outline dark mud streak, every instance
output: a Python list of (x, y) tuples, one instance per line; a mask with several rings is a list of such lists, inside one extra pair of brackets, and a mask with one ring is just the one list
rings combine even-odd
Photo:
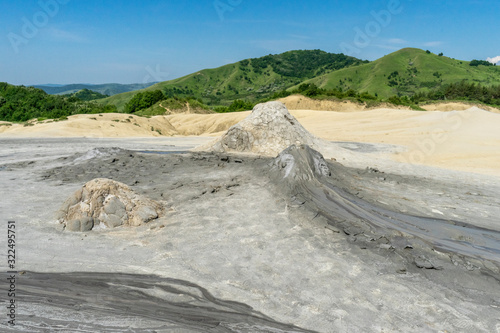
[[(478, 259), (500, 263), (500, 232), (472, 226), (464, 222), (409, 215), (393, 211), (368, 202), (350, 193), (348, 189), (344, 189), (342, 183), (335, 180), (349, 175), (344, 174), (342, 168), (334, 163), (328, 163), (330, 176), (319, 173), (315, 166), (323, 159), (319, 153), (306, 146), (296, 147), (292, 146), (282, 153), (294, 156), (293, 169), (289, 177), (284, 177), (283, 172), (279, 170), (278, 178), (285, 179), (294, 196), (300, 196), (304, 198), (309, 209), (319, 212), (328, 219), (346, 229), (353, 228), (359, 229), (359, 234), (368, 233), (379, 235), (386, 237), (394, 230), (415, 236), (429, 243), (435, 248), (445, 252), (455, 253)], [(458, 239), (457, 236), (465, 236), (467, 240)]]
[[(325, 180), (324, 185), (329, 189), (329, 193), (335, 193), (335, 197), (325, 194), (325, 198), (329, 202), (322, 210), (329, 212), (331, 216), (338, 216), (337, 209), (343, 209), (347, 212), (358, 218), (368, 222), (378, 227), (388, 227), (417, 236), (430, 242), (442, 250), (450, 252), (454, 252), (473, 257), (495, 261), (500, 263), (500, 232), (474, 227), (468, 227), (466, 223), (454, 221), (408, 215), (395, 212), (370, 204), (352, 195), (342, 193), (332, 184)], [(463, 241), (452, 239), (450, 235), (454, 233), (463, 234), (465, 230), (467, 235), (472, 241)], [(474, 244), (484, 244), (484, 246)]]
[[(315, 170), (319, 158), (323, 159), (320, 154), (308, 147), (300, 150), (292, 146), (283, 152), (294, 155), (295, 162), (293, 175), (284, 179), (283, 169), (273, 176), (270, 185), (278, 187), (278, 192), (283, 194), (287, 191), (282, 185), (292, 190), (292, 195), (300, 198), (310, 210), (321, 213), (330, 220), (340, 223), (342, 228), (350, 234), (356, 230), (367, 231), (378, 236), (385, 236), (394, 231), (402, 232), (419, 238), (441, 251), (455, 253), (478, 259), (485, 259), (500, 263), (500, 232), (477, 227), (462, 221), (455, 221), (405, 214), (389, 208), (385, 208), (356, 196), (355, 190), (349, 181), (354, 174), (339, 163), (321, 162), (328, 166), (330, 176)], [(42, 179), (60, 179), (64, 182), (85, 182), (98, 177), (104, 177), (123, 182), (131, 186), (149, 184), (155, 188), (148, 193), (152, 199), (159, 200), (163, 197), (163, 193), (168, 193), (179, 185), (171, 183), (172, 177), (164, 179), (161, 183), (153, 183), (145, 170), (159, 168), (164, 174), (173, 171), (176, 165), (181, 165), (184, 159), (197, 160), (196, 166), (203, 165), (219, 169), (222, 160), (225, 167), (234, 164), (229, 162), (230, 158), (208, 153), (169, 154), (167, 159), (159, 154), (145, 154), (123, 150), (104, 157), (87, 160), (81, 163), (73, 163), (42, 172)], [(246, 164), (256, 169), (269, 165), (266, 159), (257, 159), (245, 157)], [(368, 173), (356, 175), (365, 179), (374, 176)], [(395, 179), (399, 176), (390, 175)]]
[[(63, 327), (67, 330), (81, 330), (83, 326), (86, 331), (115, 332), (119, 331), (148, 332), (165, 329), (185, 329), (181, 332), (312, 332), (290, 324), (280, 323), (242, 303), (219, 299), (210, 294), (206, 289), (188, 281), (147, 275), (108, 273), (41, 273), (28, 272), (19, 276), (17, 302), (27, 309), (31, 303), (54, 309), (52, 311), (77, 310), (81, 318), (99, 316), (124, 316), (142, 322), (141, 328), (118, 327), (101, 322), (92, 324), (76, 322), (72, 319), (65, 320), (48, 318), (36, 314), (27, 318), (19, 318), (16, 329), (20, 331), (32, 331), (35, 327), (41, 330), (50, 328), (54, 329)], [(144, 329), (144, 323), (149, 326)]]

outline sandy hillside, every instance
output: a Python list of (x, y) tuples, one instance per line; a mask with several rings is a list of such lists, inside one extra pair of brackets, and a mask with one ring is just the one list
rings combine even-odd
[(232, 126), (248, 116), (251, 111), (223, 114), (190, 114), (184, 113), (165, 116), (156, 116), (149, 118), (123, 114), (77, 115), (68, 117), (68, 120), (56, 121), (51, 120), (42, 122), (30, 121), (29, 125), (0, 122), (0, 137), (108, 137), (112, 138), (129, 137), (187, 136), (215, 136), (220, 135)]
[[(368, 107), (364, 104), (347, 101), (317, 100), (300, 95), (292, 95), (285, 98), (279, 99), (290, 110), (310, 110), (329, 111), (348, 112), (379, 109), (386, 108), (390, 109), (411, 110), (409, 107), (399, 106), (397, 108), (390, 104), (385, 103), (381, 103), (374, 107)], [(469, 109), (472, 107), (477, 106), (483, 109), (491, 112), (500, 113), (500, 110), (486, 105), (478, 105), (473, 103), (461, 102), (445, 102), (441, 103), (431, 103), (420, 106), (427, 111), (461, 111)]]
[[(291, 114), (296, 117), (307, 130), (318, 137), (332, 141), (348, 141), (368, 143), (384, 143), (402, 146), (405, 152), (389, 156), (395, 160), (481, 173), (500, 175), (500, 114), (494, 113), (475, 108), (463, 111), (450, 111), (446, 112), (432, 111), (426, 112), (406, 110), (382, 109), (345, 112), (305, 110), (292, 110)], [(222, 134), (235, 124), (247, 117), (251, 113), (247, 112), (220, 114), (178, 114), (148, 118), (133, 116), (125, 114), (81, 115), (71, 116), (67, 121), (37, 123), (32, 126), (0, 124), (0, 137), (146, 137), (169, 136), (217, 136)]]
[(399, 161), (436, 166), (459, 170), (500, 175), (500, 114), (493, 113), (475, 108), (464, 111), (441, 112), (437, 111), (422, 112), (418, 111), (383, 109), (349, 113), (322, 111), (296, 110), (291, 112), (310, 132), (324, 139), (334, 141), (349, 141), (371, 143), (383, 143), (403, 146), (407, 148), (406, 152), (390, 156)]
[[(473, 103), (459, 102), (448, 102), (444, 103), (436, 103), (421, 105), (422, 108), (428, 111), (463, 111), (471, 108), (478, 105)], [(479, 108), (495, 113), (500, 113), (500, 109), (499, 109), (485, 105), (480, 105)]]
[(241, 112), (221, 114), (178, 114), (166, 116), (166, 118), (175, 128), (180, 135), (191, 136), (217, 136), (228, 130), (232, 126), (247, 117), (251, 112), (247, 111), (245, 112)]
[(367, 108), (361, 104), (348, 101), (342, 101), (320, 100), (316, 100), (300, 95), (292, 95), (285, 98), (279, 99), (289, 110), (318, 110), (329, 111), (350, 112), (364, 110)]
[(127, 114), (93, 114), (91, 115), (76, 115), (68, 117), (68, 120), (35, 122), (31, 121), (29, 126), (21, 124), (13, 124), (10, 126), (0, 126), (0, 136), (7, 137), (148, 137), (165, 135), (169, 136), (176, 135), (177, 132), (164, 116), (157, 116), (150, 118), (140, 117)]

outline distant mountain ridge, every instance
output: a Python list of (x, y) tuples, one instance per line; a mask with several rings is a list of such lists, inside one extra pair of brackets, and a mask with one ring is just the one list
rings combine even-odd
[(42, 84), (40, 85), (29, 85), (27, 86), (41, 87), (39, 86), (48, 87), (61, 87), (66, 85), (64, 84)]
[(43, 89), (46, 93), (53, 95), (61, 95), (72, 94), (85, 89), (91, 90), (99, 93), (105, 95), (111, 96), (122, 93), (127, 92), (143, 89), (155, 84), (155, 81), (150, 83), (122, 84), (113, 83), (105, 84), (76, 84), (60, 85), (56, 84), (38, 85), (34, 85), (35, 88)]
[(259, 58), (247, 59), (212, 69), (205, 69), (173, 80), (161, 82), (140, 91), (124, 93), (100, 100), (103, 103), (117, 106), (118, 110), (123, 111), (127, 102), (138, 92), (160, 90), (168, 97), (193, 97), (208, 105), (230, 105), (235, 99), (243, 99), (253, 102), (270, 96), (276, 92), (286, 89), (310, 78), (342, 68), (358, 65), (367, 62), (359, 59), (341, 54), (334, 54), (319, 50), (297, 50), (275, 55), (270, 55)]

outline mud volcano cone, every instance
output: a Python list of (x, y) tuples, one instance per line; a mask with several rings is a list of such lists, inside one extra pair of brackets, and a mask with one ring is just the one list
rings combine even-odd
[(215, 143), (211, 143), (207, 150), (222, 152), (247, 152), (270, 156), (275, 156), (291, 145), (296, 144), (305, 144), (314, 148), (320, 146), (321, 141), (306, 130), (289, 112), (283, 103), (279, 102), (267, 102), (255, 106), (251, 114), (246, 118), (237, 124), (233, 126), (219, 139)]
[(322, 155), (317, 151), (306, 145), (292, 145), (281, 152), (275, 159), (272, 164), (272, 170), (279, 172), (276, 176), (279, 183), (281, 178), (289, 178), (298, 181), (306, 181), (313, 180), (318, 178), (331, 176), (331, 172), (327, 163)]

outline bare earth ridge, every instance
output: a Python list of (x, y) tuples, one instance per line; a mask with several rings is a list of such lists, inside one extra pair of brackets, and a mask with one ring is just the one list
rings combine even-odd
[[(257, 156), (237, 145), (235, 151), (190, 151), (197, 146), (209, 146), (214, 137), (98, 138), (47, 138), (9, 137), (6, 130), (0, 139), (1, 152), (0, 177), (2, 220), (16, 220), (19, 259), (17, 324), (15, 329), (0, 321), (0, 330), (16, 332), (76, 331), (93, 332), (500, 332), (500, 224), (500, 189), (493, 147), (498, 147), (494, 130), (498, 115), (475, 109), (450, 113), (446, 127), (441, 114), (386, 110), (346, 113), (295, 110), (283, 120), (291, 124), (297, 121), (319, 138), (314, 148), (296, 142), (277, 153), (263, 147)], [(136, 194), (162, 206), (160, 217), (138, 226), (96, 227), (87, 232), (71, 232), (56, 216), (63, 203), (87, 182), (103, 177), (123, 184)], [(207, 115), (206, 131), (215, 131), (226, 115), (227, 125), (246, 114)], [(192, 129), (204, 123), (195, 115), (186, 115)], [(173, 115), (169, 122), (177, 132), (183, 115)], [(258, 140), (261, 146), (275, 147), (276, 141)], [(425, 157), (420, 163), (411, 163), (418, 151)], [(437, 127), (433, 143), (417, 141), (431, 138)], [(37, 125), (24, 129), (33, 136)], [(247, 138), (255, 129), (244, 126)], [(2, 277), (1, 287), (4, 291), (8, 281)]]

